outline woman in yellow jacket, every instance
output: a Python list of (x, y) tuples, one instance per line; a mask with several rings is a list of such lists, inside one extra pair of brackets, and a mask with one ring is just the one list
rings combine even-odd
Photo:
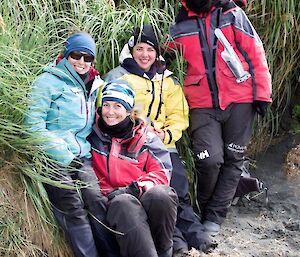
[(128, 42), (124, 47), (120, 55), (120, 65), (112, 70), (104, 76), (104, 80), (108, 82), (112, 80), (119, 79), (126, 80), (136, 93), (135, 104), (135, 109), (140, 109), (142, 116), (150, 123), (149, 129), (156, 133), (164, 143), (170, 152), (173, 168), (171, 181), (171, 185), (177, 192), (179, 200), (178, 214), (174, 237), (173, 256), (180, 256), (190, 248), (194, 247), (200, 250), (205, 250), (210, 246), (211, 242), (209, 236), (205, 233), (202, 225), (196, 217), (189, 202), (189, 191), (187, 175), (176, 148), (175, 144), (181, 137), (183, 132), (188, 126), (188, 106), (180, 84), (172, 77), (172, 72), (166, 69), (161, 60), (159, 45), (156, 32), (151, 25), (145, 25), (141, 28), (137, 27)]

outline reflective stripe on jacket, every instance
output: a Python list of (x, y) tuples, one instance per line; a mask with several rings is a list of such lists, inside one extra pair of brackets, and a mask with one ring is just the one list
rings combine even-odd
[[(231, 2), (235, 7), (223, 12), (223, 7), (213, 8), (209, 14), (205, 15), (197, 15), (190, 11), (187, 14), (186, 18), (178, 22), (170, 28), (170, 33), (174, 41), (170, 46), (182, 49), (184, 58), (187, 62), (187, 72), (184, 83), (184, 90), (190, 108), (220, 108), (224, 110), (230, 103), (251, 103), (256, 100), (271, 102), (271, 76), (268, 67), (262, 43), (255, 30), (242, 9), (236, 6)], [(236, 79), (224, 60), (222, 59), (221, 54), (224, 48), (220, 41), (214, 36), (215, 28), (220, 28), (238, 56), (242, 64), (243, 68), (251, 74), (252, 77), (241, 83), (237, 83)]]

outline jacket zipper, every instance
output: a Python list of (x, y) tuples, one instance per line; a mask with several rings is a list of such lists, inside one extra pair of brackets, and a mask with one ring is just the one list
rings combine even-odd
[(152, 94), (152, 99), (148, 109), (147, 117), (149, 117), (151, 113), (151, 110), (154, 102), (155, 96), (155, 90), (154, 83), (155, 82), (151, 81), (152, 89), (151, 96)]
[(163, 80), (164, 78), (162, 74), (162, 77), (160, 85), (160, 92), (159, 103), (157, 111), (157, 113), (154, 120), (157, 120), (161, 112), (161, 108), (163, 103), (162, 98), (162, 94)]
[[(216, 84), (215, 71), (215, 67), (213, 64), (213, 56), (215, 55), (210, 53), (210, 49), (208, 43), (206, 32), (205, 17), (203, 18), (197, 18), (200, 30), (199, 37), (203, 59), (206, 71), (206, 74), (209, 86), (212, 99), (212, 104), (214, 108), (219, 108), (218, 89)], [(214, 48), (213, 51), (217, 51)]]
[[(81, 84), (80, 81), (78, 81), (73, 75), (72, 77), (74, 78), (81, 87), (82, 88), (85, 101), (86, 115), (85, 124), (82, 128), (82, 129), (76, 132), (75, 135), (75, 139), (79, 147), (79, 156), (80, 156), (82, 152), (82, 148), (77, 139), (77, 135), (85, 129), (87, 125), (88, 121), (89, 114), (88, 107), (88, 102), (89, 96), (87, 96), (86, 91)], [(65, 67), (69, 72), (72, 75), (72, 73), (68, 68), (66, 65)], [(81, 110), (83, 106), (84, 105), (81, 105)]]

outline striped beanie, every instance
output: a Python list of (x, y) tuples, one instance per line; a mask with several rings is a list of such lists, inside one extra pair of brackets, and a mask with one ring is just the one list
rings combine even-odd
[(129, 85), (127, 81), (123, 80), (113, 80), (106, 84), (102, 91), (102, 96), (101, 101), (102, 99), (102, 106), (105, 101), (112, 101), (117, 102), (123, 105), (127, 111), (131, 111), (133, 109), (134, 105), (134, 101), (135, 93), (131, 87)]

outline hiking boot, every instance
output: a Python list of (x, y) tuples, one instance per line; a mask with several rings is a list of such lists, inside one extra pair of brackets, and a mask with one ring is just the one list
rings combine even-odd
[(203, 226), (204, 226), (206, 232), (211, 236), (217, 236), (215, 235), (219, 234), (220, 230), (220, 225), (216, 223), (215, 223), (207, 220), (203, 222)]
[(200, 257), (201, 255), (201, 253), (197, 250), (193, 248), (191, 250), (179, 249), (178, 251), (174, 252), (172, 257)]

